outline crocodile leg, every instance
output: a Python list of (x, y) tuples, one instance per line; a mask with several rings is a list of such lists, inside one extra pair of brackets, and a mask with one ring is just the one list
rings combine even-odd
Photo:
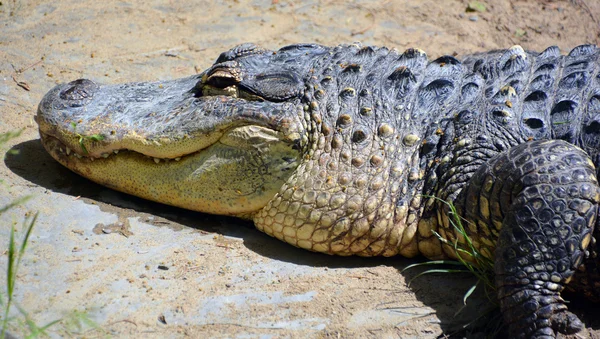
[(554, 330), (566, 334), (578, 332), (583, 326), (577, 317), (568, 311), (560, 294), (585, 256), (586, 249), (591, 240), (593, 226), (596, 221), (600, 192), (594, 166), (585, 152), (575, 146), (559, 140), (527, 142), (498, 155), (478, 169), (456, 201), (456, 205), (468, 221), (472, 234), (498, 234), (494, 258), (497, 292), (503, 314), (512, 336), (519, 338), (554, 338)]

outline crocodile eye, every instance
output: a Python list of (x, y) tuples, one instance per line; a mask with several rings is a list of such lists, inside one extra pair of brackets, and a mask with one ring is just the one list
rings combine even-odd
[(236, 63), (232, 62), (226, 62), (217, 66), (216, 66), (207, 73), (207, 77), (204, 84), (219, 88), (225, 88), (230, 86), (237, 85), (241, 80), (241, 73)]

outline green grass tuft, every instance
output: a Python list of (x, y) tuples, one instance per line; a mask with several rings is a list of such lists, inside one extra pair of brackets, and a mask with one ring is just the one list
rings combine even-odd
[[(17, 287), (17, 274), (39, 214), (35, 214), (26, 216), (23, 222), (24, 235), (19, 244), (16, 238), (14, 226), (10, 225), (10, 233), (6, 253), (7, 257), (6, 280), (4, 291), (0, 290), (0, 338), (4, 338), (8, 337), (8, 331), (15, 329), (27, 334), (24, 338), (37, 338), (43, 336), (50, 336), (47, 330), (58, 323), (63, 323), (69, 333), (69, 327), (75, 327), (80, 330), (84, 328), (91, 328), (105, 334), (107, 333), (89, 318), (85, 312), (74, 311), (70, 314), (60, 319), (52, 321), (42, 326), (37, 325), (25, 309), (18, 304), (14, 299), (15, 288)], [(25, 196), (14, 200), (4, 206), (0, 206), (0, 216), (9, 210), (24, 203), (29, 200), (32, 196)], [(21, 134), (22, 130), (0, 134), (0, 152), (3, 152), (5, 144), (10, 140), (17, 137)], [(11, 311), (14, 307), (20, 316), (10, 316)], [(5, 154), (15, 154), (16, 152), (9, 151)], [(4, 183), (0, 179), (0, 185)]]
[[(460, 217), (453, 203), (433, 197), (448, 206), (449, 210), (448, 215), (450, 223), (454, 229), (464, 240), (464, 242), (458, 242), (459, 236), (454, 242), (444, 238), (438, 232), (432, 231), (441, 243), (451, 247), (458, 259), (456, 260), (433, 260), (410, 265), (403, 269), (404, 271), (418, 267), (425, 267), (426, 269), (413, 277), (409, 282), (409, 284), (414, 280), (426, 274), (453, 274), (458, 273), (465, 274), (471, 274), (477, 278), (476, 282), (467, 290), (463, 296), (463, 304), (454, 315), (458, 315), (466, 306), (468, 300), (479, 287), (483, 286), (485, 294), (490, 302), (490, 306), (475, 319), (468, 323), (463, 325), (463, 328), (473, 325), (483, 318), (495, 313), (499, 315), (496, 289), (494, 281), (494, 263), (492, 259), (488, 258), (484, 255), (475, 247), (471, 238), (462, 223), (467, 222), (464, 218)], [(498, 325), (496, 332), (500, 329)], [(501, 319), (497, 319), (499, 324)]]
[(87, 136), (76, 132), (77, 127), (77, 123), (71, 121), (71, 125), (75, 134), (79, 139), (78, 140), (79, 144), (83, 151), (86, 155), (89, 154), (85, 146), (84, 141), (87, 140), (94, 142), (98, 142), (104, 140), (104, 136), (100, 134), (95, 134)]

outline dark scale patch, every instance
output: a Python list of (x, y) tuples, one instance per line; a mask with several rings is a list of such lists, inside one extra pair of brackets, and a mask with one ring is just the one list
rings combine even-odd
[(473, 101), (479, 97), (481, 89), (480, 85), (474, 82), (470, 82), (466, 84), (461, 88), (461, 101), (467, 103), (473, 102)]
[(573, 62), (565, 66), (565, 68), (571, 70), (569, 71), (586, 70), (590, 68), (590, 62), (586, 60), (579, 60), (574, 62)]
[(479, 74), (486, 80), (495, 78), (497, 76), (498, 72), (496, 65), (488, 62), (484, 59), (478, 59), (473, 65), (473, 72)]
[(410, 69), (417, 70), (422, 70), (427, 66), (428, 62), (427, 56), (423, 52), (416, 49), (409, 48), (403, 53), (399, 56), (398, 61), (398, 65), (403, 65)]
[(524, 56), (515, 54), (510, 52), (507, 59), (504, 63), (501, 68), (503, 74), (513, 74), (524, 71), (527, 66), (527, 60)]
[(368, 133), (366, 129), (362, 128), (358, 128), (356, 129), (355, 129), (352, 135), (351, 140), (354, 143), (361, 143), (367, 139), (368, 137)]
[(539, 54), (538, 57), (541, 59), (555, 58), (560, 57), (560, 49), (556, 46), (550, 46)]
[(364, 57), (370, 57), (375, 53), (375, 49), (373, 47), (369, 46), (365, 46), (365, 47), (360, 48), (357, 53), (357, 55)]
[(524, 120), (525, 125), (529, 128), (533, 130), (540, 130), (545, 129), (545, 124), (543, 120), (536, 118), (528, 118)]
[(355, 98), (356, 96), (356, 91), (354, 88), (348, 87), (341, 91), (339, 95), (341, 99), (345, 100), (349, 100)]
[(416, 82), (417, 82), (416, 77), (406, 66), (401, 66), (396, 68), (388, 78), (388, 85), (394, 89), (396, 93), (397, 98), (406, 96), (415, 86)]
[(331, 76), (327, 75), (321, 79), (321, 80), (320, 84), (324, 87), (326, 88), (329, 87), (334, 84), (333, 78)]
[(577, 71), (567, 75), (561, 79), (559, 83), (559, 87), (572, 88), (580, 90), (584, 88), (588, 84), (589, 80), (589, 73), (582, 71)]
[(491, 98), (497, 93), (496, 89), (494, 85), (491, 86), (487, 87), (486, 87), (484, 92), (485, 96), (487, 99)]
[(548, 96), (547, 95), (544, 91), (538, 90), (530, 93), (524, 100), (525, 102), (536, 101), (544, 101), (546, 100)]
[(557, 65), (554, 63), (545, 63), (541, 65), (536, 68), (535, 73), (547, 73), (553, 71), (557, 68)]
[(596, 135), (596, 136), (600, 135), (600, 121), (593, 121), (588, 124), (589, 125), (584, 126), (583, 133), (589, 135)]
[(455, 119), (458, 124), (462, 125), (466, 125), (473, 121), (474, 117), (478, 114), (470, 110), (464, 110), (457, 114)]
[(353, 118), (348, 114), (343, 114), (339, 116), (339, 117), (336, 124), (337, 126), (338, 127), (343, 129), (348, 127), (351, 126)]
[(594, 45), (588, 44), (584, 45), (581, 45), (574, 48), (569, 52), (568, 56), (572, 57), (589, 56), (597, 52), (598, 48)]
[(451, 80), (443, 79), (439, 79), (430, 82), (419, 90), (419, 104), (423, 106), (433, 105), (434, 103), (439, 104), (443, 104), (446, 100), (452, 93), (455, 87), (454, 84)]
[(459, 80), (464, 76), (464, 69), (462, 63), (456, 59), (450, 56), (442, 56), (431, 63), (426, 67), (427, 78), (431, 80), (436, 79)]
[(462, 63), (457, 59), (451, 56), (447, 55), (444, 56), (442, 56), (432, 62), (436, 64), (438, 64), (440, 67), (444, 67), (448, 65), (458, 65)]
[(530, 87), (534, 89), (551, 89), (555, 81), (555, 79), (552, 75), (548, 74), (539, 74), (541, 75), (536, 75), (534, 79), (530, 82)]
[(492, 110), (491, 115), (495, 120), (503, 124), (507, 124), (509, 121), (513, 119), (512, 115), (509, 111), (500, 109), (496, 109)]
[(408, 59), (418, 59), (422, 56), (422, 52), (420, 50), (413, 48), (408, 48), (402, 55), (402, 57), (404, 57)]
[(351, 63), (353, 64), (341, 65), (343, 69), (342, 73), (357, 73), (361, 71), (362, 70), (362, 66), (361, 65), (356, 63)]
[(388, 79), (392, 81), (403, 81), (405, 80), (409, 82), (416, 82), (416, 78), (412, 72), (406, 66), (402, 65), (395, 69), (389, 77), (388, 75)]
[(369, 117), (373, 115), (373, 109), (369, 107), (365, 106), (359, 109), (359, 113), (360, 115), (365, 117)]

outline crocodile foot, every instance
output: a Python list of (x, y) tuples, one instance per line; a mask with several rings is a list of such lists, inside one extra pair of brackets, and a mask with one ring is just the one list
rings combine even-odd
[[(503, 315), (512, 337), (519, 338), (553, 338), (556, 332), (567, 334), (577, 333), (584, 327), (578, 317), (569, 312), (560, 294), (586, 256), (587, 248), (592, 238), (592, 230), (597, 216), (600, 193), (594, 167), (586, 153), (577, 147), (560, 140), (528, 142), (514, 147), (492, 159), (478, 170), (471, 179), (461, 199), (467, 218), (474, 221), (471, 227), (488, 227), (484, 230), (478, 229), (478, 233), (499, 232), (494, 258), (497, 290)], [(481, 206), (490, 206), (488, 212)]]

